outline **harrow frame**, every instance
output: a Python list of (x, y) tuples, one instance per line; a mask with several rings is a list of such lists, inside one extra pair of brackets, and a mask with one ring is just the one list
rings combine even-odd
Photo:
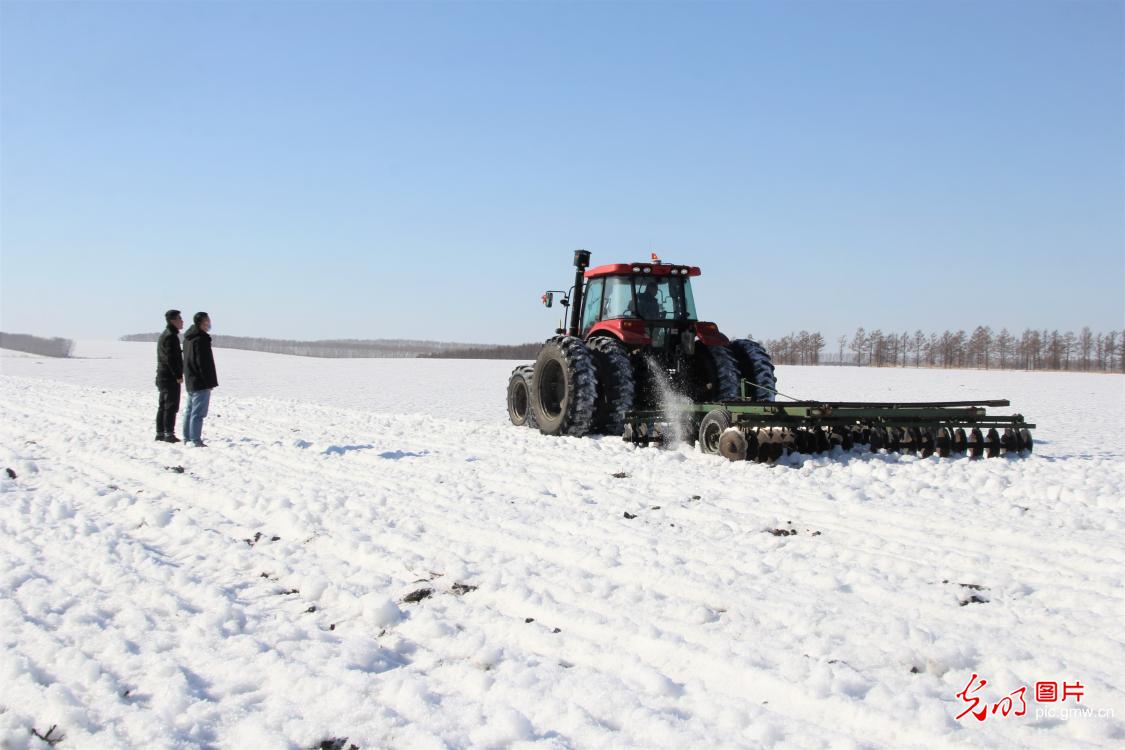
[(686, 404), (673, 415), (660, 410), (634, 411), (627, 416), (623, 439), (638, 445), (663, 444), (678, 424), (687, 429), (689, 443), (697, 436), (705, 453), (717, 453), (731, 460), (746, 459), (772, 463), (788, 452), (824, 452), (837, 445), (848, 451), (856, 445), (867, 445), (873, 451), (902, 452), (946, 456), (961, 452), (974, 457), (1029, 453), (1033, 447), (1030, 431), (1036, 427), (1021, 415), (989, 415), (986, 408), (1010, 406), (1008, 399), (932, 402), (891, 402), (755, 401), (746, 398), (729, 401)]

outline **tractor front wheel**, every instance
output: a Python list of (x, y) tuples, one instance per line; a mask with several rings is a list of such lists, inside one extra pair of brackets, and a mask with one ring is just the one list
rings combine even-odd
[(585, 436), (592, 428), (597, 390), (596, 371), (590, 351), (580, 339), (570, 336), (556, 336), (544, 344), (535, 363), (531, 381), (531, 412), (541, 433), (548, 435), (567, 435), (577, 437)]

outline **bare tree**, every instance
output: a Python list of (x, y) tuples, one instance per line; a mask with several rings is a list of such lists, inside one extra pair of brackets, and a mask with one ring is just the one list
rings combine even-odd
[(820, 364), (821, 353), (826, 344), (824, 337), (818, 332), (814, 332), (810, 339), (810, 348), (811, 360), (810, 364), (816, 365)]
[(1080, 366), (1083, 371), (1088, 371), (1090, 367), (1090, 355), (1093, 349), (1093, 334), (1088, 325), (1082, 328), (1078, 338), (1078, 350), (1080, 354)]
[(990, 365), (992, 342), (992, 336), (991, 329), (986, 326), (978, 326), (974, 331), (968, 342), (968, 351), (969, 363), (975, 367), (988, 369)]
[(856, 358), (855, 364), (862, 366), (863, 362), (863, 355), (867, 345), (867, 337), (864, 328), (860, 327), (856, 331), (851, 340), (851, 349)]
[(1068, 331), (1060, 338), (1060, 347), (1062, 355), (1062, 369), (1070, 370), (1070, 362), (1072, 355), (1076, 348), (1076, 339), (1075, 335), (1072, 331)]
[(927, 338), (925, 334), (919, 329), (915, 331), (912, 344), (912, 348), (914, 355), (914, 361), (915, 367), (920, 366), (922, 353), (925, 347)]
[(866, 338), (868, 355), (868, 362), (873, 366), (881, 366), (883, 353), (882, 351), (883, 343), (883, 335), (881, 329), (876, 329), (867, 334)]
[(995, 347), (998, 359), (998, 365), (1002, 370), (1011, 367), (1011, 357), (1013, 345), (1013, 339), (1006, 327), (1001, 329), (1000, 333), (996, 336)]
[(1116, 337), (1117, 335), (1115, 331), (1110, 331), (1103, 336), (1103, 351), (1100, 360), (1100, 368), (1104, 371), (1108, 371), (1113, 369), (1113, 361), (1116, 350)]

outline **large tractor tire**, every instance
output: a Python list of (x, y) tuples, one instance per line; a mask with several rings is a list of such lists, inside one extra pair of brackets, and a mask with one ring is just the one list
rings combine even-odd
[(763, 346), (758, 342), (748, 339), (738, 339), (731, 342), (729, 347), (737, 363), (741, 378), (746, 380), (754, 387), (749, 389), (748, 396), (756, 401), (774, 401), (776, 397), (776, 377), (772, 360)]
[(597, 336), (586, 342), (592, 356), (597, 376), (597, 393), (592, 430), (601, 434), (622, 436), (625, 425), (625, 415), (633, 409), (636, 387), (632, 364), (624, 345), (616, 339), (608, 336)]
[(731, 352), (722, 346), (705, 345), (700, 343), (695, 347), (695, 366), (693, 399), (696, 403), (733, 400), (739, 398), (739, 371)]
[(565, 435), (580, 437), (589, 433), (593, 425), (597, 388), (597, 376), (592, 356), (586, 345), (579, 338), (568, 336), (556, 336), (545, 343), (536, 360), (532, 376), (531, 399), (532, 414), (541, 433), (548, 435)]
[(537, 426), (531, 407), (531, 394), (533, 370), (532, 366), (523, 365), (515, 368), (510, 377), (507, 392), (507, 407), (509, 416), (513, 425), (533, 428)]

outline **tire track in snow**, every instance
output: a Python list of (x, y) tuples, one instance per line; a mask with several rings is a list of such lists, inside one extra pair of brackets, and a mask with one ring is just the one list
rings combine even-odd
[[(598, 566), (578, 567), (592, 577), (611, 578), (615, 572), (624, 576), (616, 582), (620, 587), (631, 586), (635, 592), (648, 587), (636, 583), (638, 572), (644, 573), (644, 567), (660, 560), (661, 554), (643, 554), (656, 544), (669, 558), (683, 551), (692, 552), (690, 545), (667, 534), (660, 536), (650, 536), (646, 539), (640, 539), (634, 543), (622, 544), (619, 538), (623, 527), (618, 519), (612, 519), (618, 526), (611, 526), (611, 521), (592, 514), (578, 519), (546, 519), (557, 525), (555, 531), (570, 538), (578, 538), (583, 535), (601, 544), (617, 538), (620, 557), (635, 557), (639, 562), (628, 564), (635, 567), (625, 568), (618, 566), (605, 570)], [(538, 577), (555, 589), (556, 598), (567, 598), (564, 594), (570, 595), (572, 601), (580, 601), (587, 592), (567, 586), (570, 582), (562, 573), (576, 569), (577, 563), (569, 557), (584, 550), (585, 546), (560, 547), (551, 545), (551, 532), (537, 529), (533, 523), (519, 523), (517, 519), (501, 532), (493, 530), (493, 536), (487, 539), (487, 545), (495, 560), (506, 540), (510, 544), (511, 538), (523, 538), (521, 543), (538, 554), (532, 562), (543, 563), (547, 562), (538, 551), (541, 547), (554, 551), (561, 551), (561, 557), (548, 572), (555, 574), (551, 579), (545, 576)], [(459, 494), (435, 488), (435, 493), (447, 492), (439, 511), (415, 509), (416, 517), (429, 513), (421, 520), (432, 530), (440, 530), (443, 539), (469, 549), (482, 546), (484, 542), (479, 536), (489, 528), (480, 524), (473, 525), (471, 515), (459, 500)], [(292, 460), (287, 454), (276, 459), (277, 463), (268, 463), (259, 456), (259, 465), (268, 469), (271, 476), (275, 477), (279, 483), (289, 483), (303, 472), (320, 472), (331, 486), (343, 488), (351, 493), (355, 488), (376, 487), (363, 475), (372, 469), (361, 462), (336, 462), (340, 465), (329, 472), (315, 462), (297, 460), (291, 464), (286, 463)], [(666, 670), (672, 673), (673, 680), (677, 669), (684, 669), (691, 673), (689, 656), (694, 654), (701, 659), (719, 659), (719, 664), (727, 663), (710, 651), (700, 655), (696, 644), (679, 645), (675, 644), (662, 671), (661, 663), (646, 655), (644, 648), (631, 649), (628, 642), (633, 635), (626, 629), (636, 624), (619, 617), (611, 629), (611, 646), (616, 645), (615, 641), (626, 641), (621, 648), (639, 663), (662, 672)], [(405, 468), (388, 470), (384, 473), (394, 477), (393, 494), (399, 494), (407, 498), (411, 496), (412, 484), (432, 478), (437, 473), (451, 471), (447, 466), (428, 467), (424, 463), (415, 465), (409, 472)], [(813, 525), (818, 528), (835, 520), (829, 511), (818, 506), (816, 500), (802, 500), (798, 492), (798, 503), (809, 503), (798, 512), (792, 509), (796, 504), (783, 508), (781, 512), (799, 519), (802, 525)], [(859, 534), (864, 541), (880, 541), (880, 549), (864, 550), (864, 545), (854, 545), (862, 552), (876, 558), (890, 558), (893, 554), (885, 549), (887, 540), (882, 536), (871, 537), (861, 535), (865, 530), (863, 524), (848, 526), (850, 519), (840, 522), (832, 532), (841, 536)], [(697, 586), (704, 576), (698, 575), (675, 578), (678, 572), (672, 572), (672, 577), (667, 576), (670, 571), (666, 569), (660, 570), (660, 584), (673, 581), (667, 595), (681, 598), (692, 595), (690, 587)], [(478, 482), (470, 488), (477, 493), (490, 487), (497, 497), (503, 497), (502, 487), (505, 478), (499, 476), (482, 479), (478, 476), (474, 479), (472, 472), (459, 474), (451, 472), (446, 480), (450, 485), (466, 478)], [(543, 473), (558, 475), (560, 471), (556, 459), (553, 468), (550, 457), (553, 451), (561, 449), (558, 445), (548, 444), (543, 447), (542, 452), (532, 456), (521, 456), (522, 461), (525, 457), (529, 468), (542, 469)], [(582, 492), (603, 492), (601, 486), (578, 490), (576, 495), (560, 494), (554, 505), (521, 509), (547, 515), (554, 514), (577, 496), (580, 500)], [(726, 550), (736, 548), (733, 541), (730, 548), (719, 547), (716, 554), (705, 554), (696, 550), (697, 557), (688, 556), (686, 563), (703, 569), (713, 566)], [(809, 614), (808, 604), (823, 595), (813, 591), (800, 591), (798, 606), (788, 611), (787, 615)], [(628, 463), (628, 469), (639, 464), (642, 470), (647, 470), (659, 462), (655, 460), (650, 461), (645, 457), (627, 455), (619, 458), (616, 451), (610, 451), (613, 460)], [(598, 659), (603, 659), (608, 655), (604, 637), (598, 640), (596, 631), (590, 652), (592, 665), (585, 668), (596, 668)], [(606, 458), (607, 452), (599, 449), (585, 450), (564, 446), (566, 455), (575, 456), (585, 456), (588, 462), (593, 456), (598, 460)], [(703, 475), (703, 480), (709, 480), (716, 471), (692, 461), (681, 468), (685, 471)], [(208, 507), (236, 500), (234, 491), (218, 493), (205, 499)], [(606, 617), (613, 614), (614, 602), (595, 608), (587, 606), (586, 610), (591, 618)], [(738, 515), (739, 522), (759, 523), (759, 519), (768, 517), (772, 511), (763, 507), (761, 515), (753, 515), (747, 510)], [(908, 524), (899, 524), (902, 528), (913, 531), (913, 538), (909, 541), (920, 550), (924, 550), (925, 532), (916, 531)], [(567, 638), (577, 638), (585, 627), (583, 618), (577, 617), (565, 632)], [(384, 429), (396, 429), (412, 423), (408, 420), (391, 418), (380, 421), (377, 426)], [(349, 436), (359, 430), (350, 428), (347, 414), (336, 414), (332, 419), (344, 423), (333, 426), (347, 430)], [(221, 467), (222, 471), (216, 470), (212, 478), (221, 481), (237, 472), (237, 467)], [(950, 628), (954, 620), (943, 623), (934, 622), (935, 612), (927, 611), (922, 615), (935, 626), (943, 630)], [(654, 601), (652, 609), (644, 608), (639, 619), (660, 618), (660, 613)], [(763, 603), (770, 605), (782, 605), (785, 599), (796, 598), (792, 592), (782, 597), (767, 597)], [(327, 534), (344, 533), (349, 530), (341, 518), (339, 526), (326, 528)], [(808, 701), (809, 697), (807, 691), (789, 695), (790, 702)], [(336, 509), (327, 509), (321, 514), (334, 523), (338, 517)], [(94, 451), (87, 460), (93, 464), (107, 459)], [(683, 620), (676, 620), (670, 624), (680, 630), (688, 628), (690, 624)], [(492, 439), (488, 428), (481, 428), (477, 436), (487, 441)], [(854, 622), (864, 622), (860, 613), (850, 612), (849, 617)], [(317, 541), (317, 556), (329, 554), (329, 550), (318, 549), (326, 545)], [(264, 514), (256, 517), (264, 520), (270, 509), (264, 506), (260, 511), (256, 509), (249, 509)], [(769, 584), (764, 584), (753, 592), (769, 594)], [(878, 526), (881, 535), (895, 524), (884, 523)], [(720, 501), (730, 505), (744, 500), (738, 499), (724, 498)], [(400, 551), (405, 551), (410, 541), (393, 540), (401, 545)], [(433, 450), (430, 457), (436, 460), (441, 458), (441, 450)], [(729, 634), (721, 633), (716, 636), (715, 643), (729, 637)], [(924, 563), (925, 558), (911, 558), (913, 565)], [(470, 432), (460, 432), (462, 440), (460, 451), (464, 451), (463, 441)], [(1008, 548), (1006, 556), (1026, 548)], [(344, 512), (355, 508), (346, 503), (339, 511)], [(304, 411), (301, 416), (315, 416), (315, 412)], [(878, 508), (870, 508), (872, 516), (877, 517)], [(851, 720), (837, 716), (833, 718), (845, 723)], [(221, 461), (221, 454), (226, 449), (218, 449), (220, 457), (210, 460)], [(849, 733), (858, 738), (862, 735), (849, 729)], [(758, 498), (751, 495), (746, 499), (761, 502)], [(635, 471), (634, 477), (640, 480), (641, 471)], [(407, 509), (404, 503), (400, 509), (405, 516)], [(684, 586), (689, 587), (689, 594), (679, 589)], [(665, 639), (661, 638), (655, 641), (666, 646)], [(551, 658), (558, 657), (557, 653), (547, 652)], [(320, 414), (334, 414), (328, 410), (323, 410)], [(244, 410), (251, 413), (256, 410), (248, 407)], [(503, 445), (508, 446), (512, 442), (504, 440)], [(715, 518), (719, 524), (724, 522), (722, 518)], [(593, 527), (582, 525), (593, 521)], [(822, 610), (818, 613), (823, 616), (829, 613)], [(349, 459), (363, 454), (348, 455)], [(359, 468), (348, 464), (360, 463)], [(748, 703), (754, 696), (744, 698)], [(814, 699), (812, 705), (821, 705)], [(717, 687), (711, 687), (716, 691), (723, 692)], [(917, 514), (917, 518), (924, 518), (923, 514)], [(747, 595), (744, 589), (739, 595)], [(821, 536), (820, 542), (828, 541)], [(761, 553), (772, 554), (775, 550)], [(400, 448), (411, 448), (408, 444)], [(792, 503), (793, 498), (785, 498)], [(724, 511), (716, 511), (717, 516)], [(756, 467), (737, 467), (747, 469)], [(516, 496), (509, 490), (510, 496)], [(358, 469), (360, 474), (353, 473)], [(904, 546), (896, 543), (896, 547)], [(633, 532), (638, 533), (634, 526)], [(495, 486), (488, 483), (495, 482)], [(225, 422), (221, 429), (226, 427)]]
[[(696, 603), (706, 606), (713, 604), (717, 597), (713, 593), (709, 596), (697, 599)], [(850, 549), (856, 549), (869, 554), (884, 555), (888, 554), (885, 550), (875, 550), (853, 547)], [(589, 572), (597, 574), (607, 574), (605, 570), (600, 569), (587, 569)], [(525, 535), (529, 532), (529, 527), (525, 526), (518, 530)], [(715, 562), (714, 558), (700, 561), (707, 563)], [(835, 528), (847, 528), (838, 523), (835, 523)], [(857, 527), (851, 527), (851, 531), (862, 531)], [(473, 532), (479, 534), (481, 530), (478, 528)], [(914, 562), (920, 562), (920, 559), (914, 557)], [(617, 541), (617, 537), (603, 537), (606, 538), (611, 538)], [(433, 519), (431, 516), (430, 522), (432, 525)], [(692, 582), (693, 584), (698, 585), (698, 582)], [(833, 524), (827, 524), (830, 528)], [(585, 533), (590, 533), (586, 529)]]

